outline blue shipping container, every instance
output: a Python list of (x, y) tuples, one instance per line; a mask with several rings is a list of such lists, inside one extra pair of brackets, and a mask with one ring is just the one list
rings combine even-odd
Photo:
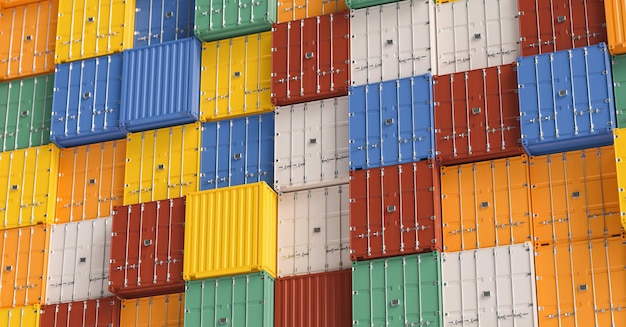
[(121, 112), (122, 126), (130, 132), (136, 132), (190, 123), (197, 121), (199, 116), (199, 96), (201, 44), (194, 36), (186, 39), (168, 42), (148, 47), (124, 51), (121, 106)]
[(51, 128), (51, 141), (60, 147), (69, 147), (124, 138), (126, 133), (119, 123), (120, 119), (120, 105), (122, 81), (122, 54), (116, 54), (57, 65), (55, 72)]
[(432, 79), (430, 73), (419, 76), (360, 86), (350, 87), (349, 104), (349, 154), (351, 170), (374, 168), (395, 164), (414, 162), (434, 156), (434, 132)]
[(272, 112), (260, 115), (252, 115), (229, 120), (203, 123), (201, 146), (202, 146), (200, 169), (200, 189), (205, 190), (264, 181), (269, 185), (273, 185), (274, 173), (273, 163), (274, 159), (274, 116)]
[(610, 58), (605, 43), (599, 45), (519, 58), (517, 71), (519, 92), (522, 144), (529, 155), (539, 155), (609, 145), (613, 142), (612, 130), (615, 126), (615, 111)]
[(136, 8), (134, 42), (134, 47), (139, 48), (190, 37), (194, 35), (193, 28), (194, 4), (194, 0), (176, 0), (172, 1), (160, 0), (136, 0)]

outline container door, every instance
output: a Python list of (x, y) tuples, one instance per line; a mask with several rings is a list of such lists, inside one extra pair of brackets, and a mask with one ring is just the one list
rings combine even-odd
[(105, 298), (76, 302), (64, 303), (52, 305), (45, 305), (41, 307), (41, 314), (40, 327), (83, 326), (91, 326), (98, 327), (102, 326), (115, 327), (119, 326), (119, 321), (120, 301), (114, 297)]
[(244, 1), (220, 0), (200, 0), (196, 3), (194, 31), (196, 36), (202, 41), (211, 41), (267, 31), (271, 30), (271, 24), (276, 21), (276, 8), (277, 2), (264, 0), (260, 1), (242, 0)]
[(0, 325), (7, 326), (27, 327), (25, 326), (40, 327), (40, 307), (38, 304), (33, 306), (29, 306), (12, 308), (0, 309)]
[(341, 12), (348, 10), (345, 0), (310, 1), (308, 0), (289, 0), (285, 1), (277, 1), (277, 23), (281, 23), (290, 21), (294, 21), (306, 18)]
[(617, 127), (622, 128), (626, 128), (626, 55), (620, 55), (611, 57), (612, 66), (611, 68), (612, 72), (615, 100), (616, 113)]
[(177, 326), (179, 327), (184, 325), (184, 309), (185, 293), (178, 293), (151, 297), (138, 298), (136, 299), (122, 300), (121, 304), (120, 319), (120, 326), (125, 326), (148, 327), (156, 325), (165, 326)]
[(614, 130), (614, 147), (616, 162), (616, 172), (618, 192), (618, 198), (620, 209), (620, 214), (622, 226), (626, 229), (626, 168), (624, 165), (626, 162), (626, 129), (618, 128)]
[(152, 1), (140, 0), (136, 0), (136, 6), (134, 34), (134, 48), (144, 47), (170, 41), (186, 38), (193, 36), (193, 31), (194, 1), (190, 0), (178, 0), (174, 1), (160, 0)]
[(626, 53), (626, 45), (625, 30), (622, 24), (623, 17), (626, 16), (626, 8), (621, 4), (619, 0), (610, 0), (604, 2), (605, 7), (607, 35), (610, 53), (616, 55)]

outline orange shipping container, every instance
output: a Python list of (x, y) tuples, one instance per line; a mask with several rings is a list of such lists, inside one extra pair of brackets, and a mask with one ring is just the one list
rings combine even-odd
[(177, 326), (182, 327), (184, 319), (184, 293), (177, 293), (158, 296), (124, 300), (121, 303), (121, 309), (120, 326), (150, 327), (151, 326)]
[(276, 8), (277, 12), (277, 23), (300, 20), (305, 18), (341, 12), (348, 10), (345, 0), (328, 0), (320, 1), (298, 0), (278, 0)]

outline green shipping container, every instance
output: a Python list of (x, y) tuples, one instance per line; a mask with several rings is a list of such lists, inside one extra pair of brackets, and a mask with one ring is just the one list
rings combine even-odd
[(203, 326), (241, 326), (274, 327), (274, 280), (265, 272), (256, 273), (192, 281), (186, 281), (184, 325), (192, 327)]
[(379, 259), (368, 261), (353, 262), (352, 281), (352, 287), (353, 325), (364, 326), (381, 326), (394, 327), (417, 326), (428, 326), (437, 327), (443, 324), (441, 272), (441, 255), (437, 251), (423, 254)]
[(205, 42), (229, 38), (267, 31), (271, 30), (272, 23), (276, 22), (276, 12), (277, 0), (240, 0), (236, 1), (228, 0), (196, 0), (194, 30), (195, 34), (200, 40)]
[(617, 126), (619, 128), (626, 128), (626, 54), (622, 55), (614, 56), (612, 58), (612, 70), (614, 86), (615, 102)]
[(52, 108), (53, 86), (54, 74), (48, 74), (0, 83), (0, 113), (4, 113), (4, 117), (0, 116), (0, 151), (8, 151), (50, 144), (50, 128)]
[(389, 3), (401, 1), (399, 0), (346, 0), (346, 2), (347, 6), (351, 9), (358, 9), (367, 7), (376, 6)]

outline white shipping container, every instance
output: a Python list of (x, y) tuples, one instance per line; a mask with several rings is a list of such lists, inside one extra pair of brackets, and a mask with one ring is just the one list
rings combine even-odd
[(534, 261), (534, 252), (530, 241), (522, 244), (446, 253), (442, 253), (442, 268), (444, 325), (449, 326), (455, 325), (470, 326), (498, 326), (502, 327), (513, 326), (517, 327), (538, 325)]
[(352, 85), (362, 85), (431, 73), (436, 76), (436, 58), (431, 50), (435, 43), (435, 9), (434, 1), (418, 0), (409, 0), (351, 11), (350, 27), (351, 35), (351, 73)]
[(333, 186), (280, 194), (278, 202), (278, 276), (281, 277), (345, 269), (351, 267), (349, 252), (349, 184)]
[(349, 179), (348, 132), (348, 96), (316, 101), (275, 108), (275, 142), (274, 189), (278, 192), (284, 192), (347, 183)]
[(112, 217), (101, 219), (96, 219), (60, 224), (50, 225), (50, 250), (48, 264), (47, 287), (45, 304), (54, 304), (100, 298), (113, 295), (108, 291), (110, 249)]
[(453, 1), (436, 5), (436, 33), (437, 73), (441, 75), (513, 63), (519, 54), (518, 0), (486, 0), (482, 1), (466, 0)]

